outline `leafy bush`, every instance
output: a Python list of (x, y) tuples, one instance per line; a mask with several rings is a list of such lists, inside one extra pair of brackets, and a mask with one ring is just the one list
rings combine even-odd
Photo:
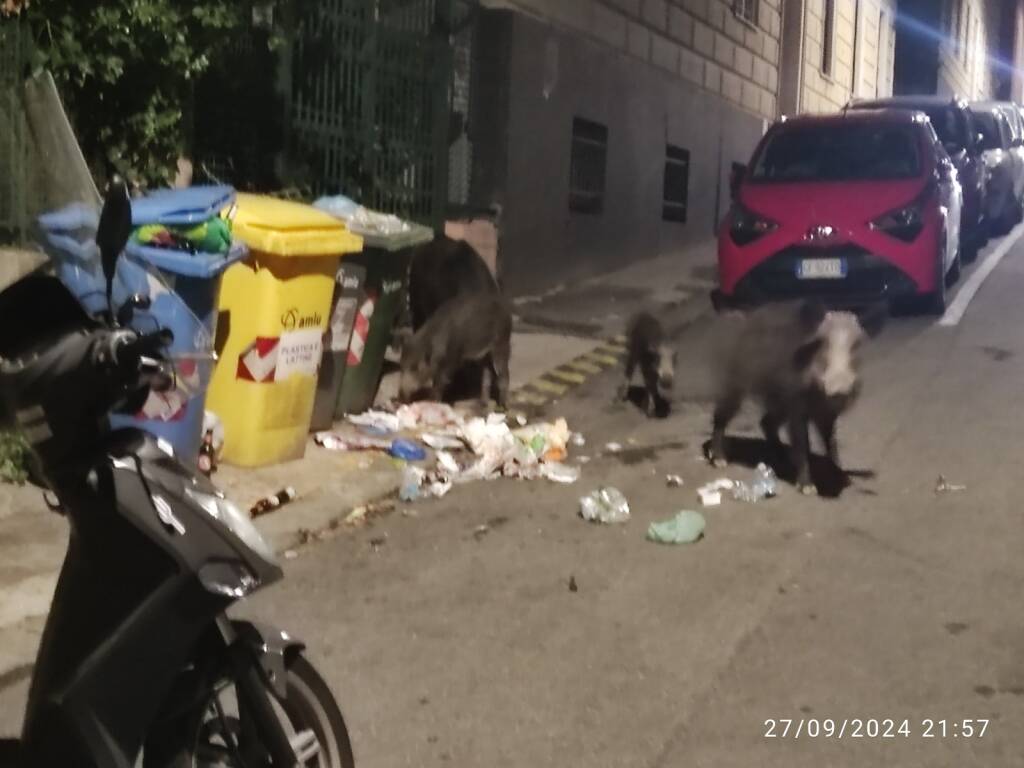
[(248, 3), (237, 0), (89, 0), (5, 0), (15, 6), (22, 4), (21, 15), (30, 25), (37, 50), (38, 65), (51, 70), (74, 122), (85, 156), (101, 176), (116, 171), (143, 184), (164, 185), (173, 177), (176, 159), (185, 148), (188, 121), (187, 112), (195, 79), (208, 68), (211, 56), (241, 22)]
[(29, 447), (23, 436), (18, 433), (10, 432), (0, 432), (0, 481), (22, 485), (28, 478), (27, 462), (29, 455)]

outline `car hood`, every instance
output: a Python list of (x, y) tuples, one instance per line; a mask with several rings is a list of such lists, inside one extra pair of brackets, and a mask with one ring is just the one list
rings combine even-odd
[(924, 188), (926, 182), (920, 178), (881, 183), (877, 182), (749, 183), (743, 185), (740, 191), (740, 202), (746, 207), (783, 225), (828, 225), (841, 228), (861, 225), (914, 200)]

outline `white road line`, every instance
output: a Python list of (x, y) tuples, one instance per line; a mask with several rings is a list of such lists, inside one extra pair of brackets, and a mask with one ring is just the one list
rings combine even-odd
[(973, 272), (952, 301), (942, 318), (937, 321), (937, 325), (945, 327), (953, 327), (959, 324), (969, 305), (982, 284), (999, 263), (1024, 234), (1024, 224), (1017, 226), (1011, 233), (1007, 235)]

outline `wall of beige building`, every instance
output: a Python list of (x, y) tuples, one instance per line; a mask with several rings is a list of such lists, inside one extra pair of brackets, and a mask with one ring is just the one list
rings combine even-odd
[(944, 40), (939, 45), (938, 93), (942, 95), (957, 95), (971, 100), (994, 98), (997, 83), (992, 65), (999, 49), (1000, 27), (1002, 20), (1002, 8), (1000, 0), (935, 0), (942, 3), (941, 23)]
[(731, 0), (484, 0), (487, 6), (514, 9), (598, 41), (718, 95), (755, 116), (771, 119), (777, 117), (782, 0), (748, 0), (742, 3)]
[[(892, 95), (896, 37), (894, 0), (786, 0), (784, 10), (803, 20), (802, 33), (799, 38), (802, 49), (799, 59), (802, 70), (799, 74), (800, 92), (799, 111), (815, 113), (831, 112), (841, 108), (853, 98), (872, 98)], [(791, 17), (790, 23), (798, 23)]]

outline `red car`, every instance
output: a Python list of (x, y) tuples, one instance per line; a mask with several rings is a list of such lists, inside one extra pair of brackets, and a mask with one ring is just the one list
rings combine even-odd
[(925, 114), (901, 110), (879, 110), (781, 120), (769, 129), (754, 152), (749, 168), (739, 170), (732, 180), (733, 205), (721, 226), (718, 251), (720, 286), (715, 302), (738, 305), (759, 303), (768, 300), (816, 296), (836, 304), (854, 305), (881, 299), (927, 298), (935, 311), (945, 310), (947, 284), (957, 278), (960, 266), (959, 233), (963, 197), (955, 168)]

